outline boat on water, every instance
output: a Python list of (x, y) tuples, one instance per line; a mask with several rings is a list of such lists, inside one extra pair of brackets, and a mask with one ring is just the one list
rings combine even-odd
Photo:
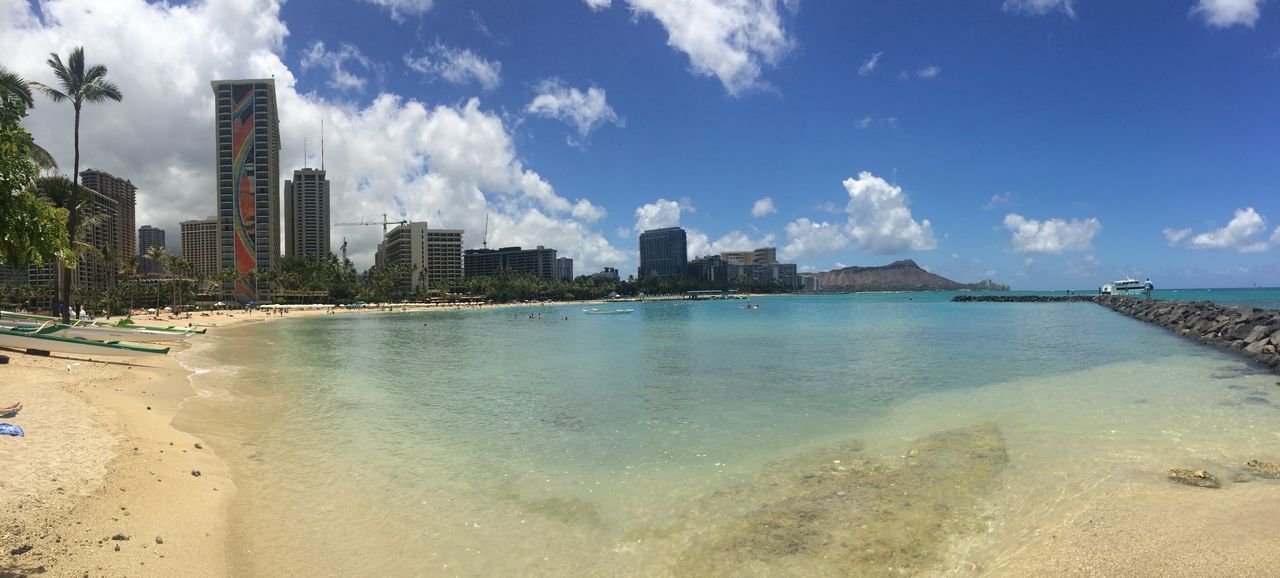
[(584, 309), (583, 312), (587, 314), (599, 315), (616, 314), (630, 314), (634, 312), (634, 309), (598, 309), (595, 308), (591, 309)]
[(105, 356), (128, 357), (151, 355), (163, 355), (168, 353), (171, 348), (129, 344), (116, 341), (103, 341), (58, 335), (53, 328), (9, 325), (0, 325), (0, 347), (94, 356)]
[(1130, 278), (1116, 281), (1104, 284), (1100, 289), (1100, 293), (1106, 295), (1149, 295), (1153, 289), (1153, 285), (1149, 278), (1143, 282)]
[[(84, 320), (72, 320), (70, 325), (78, 327), (88, 326), (145, 329), (149, 331), (154, 331), (189, 334), (205, 334), (208, 330), (202, 327), (154, 326), (133, 325), (129, 323), (114, 323)], [(0, 319), (37, 321), (38, 322), (60, 322), (62, 318), (35, 314), (4, 311), (0, 311)]]

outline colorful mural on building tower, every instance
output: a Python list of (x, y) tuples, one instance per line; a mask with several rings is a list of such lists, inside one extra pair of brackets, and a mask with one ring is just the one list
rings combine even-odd
[(257, 234), (256, 227), (257, 199), (254, 156), (255, 142), (254, 94), (253, 85), (246, 84), (233, 86), (232, 143), (232, 197), (234, 210), (233, 229), (234, 267), (238, 275), (234, 283), (234, 292), (237, 300), (243, 302), (257, 301), (256, 280), (257, 256), (255, 239)]

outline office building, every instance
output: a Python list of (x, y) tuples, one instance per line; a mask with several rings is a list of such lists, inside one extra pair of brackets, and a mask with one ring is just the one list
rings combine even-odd
[(330, 184), (323, 169), (304, 168), (293, 171), (293, 179), (285, 181), (285, 255), (292, 257), (301, 257), (319, 260), (329, 257), (330, 251)]
[(216, 275), (220, 269), (218, 250), (218, 221), (216, 217), (209, 217), (205, 219), (190, 220), (181, 222), (181, 250), (183, 258), (191, 264), (193, 272), (196, 276), (210, 278)]
[(220, 80), (211, 82), (215, 106), (215, 164), (220, 268), (233, 268), (239, 275), (230, 288), (235, 299), (242, 302), (263, 300), (266, 287), (257, 287), (257, 276), (270, 274), (276, 259), (280, 254), (278, 201), (280, 194), (279, 154), (281, 146), (274, 79), (255, 80)]
[(685, 230), (679, 227), (645, 230), (639, 237), (640, 253), (639, 278), (673, 276), (685, 276), (687, 271), (687, 239)]
[(406, 269), (398, 284), (400, 290), (405, 293), (446, 287), (464, 278), (462, 245), (464, 231), (459, 229), (429, 229), (427, 222), (414, 222), (398, 226), (386, 234), (383, 243), (379, 244), (375, 261), (380, 266), (403, 265)]
[(555, 260), (553, 277), (559, 280), (569, 282), (573, 281), (573, 262), (572, 258), (560, 257)]
[(516, 246), (497, 249), (472, 249), (464, 252), (464, 272), (466, 277), (496, 276), (505, 274), (514, 275), (529, 275), (542, 279), (550, 279), (557, 278), (557, 250), (539, 246), (535, 249), (526, 249)]
[(145, 225), (138, 229), (138, 273), (143, 274), (156, 274), (164, 271), (164, 263), (145, 257), (149, 248), (155, 246), (162, 248), (166, 247), (164, 230), (149, 225)]
[(108, 173), (93, 169), (87, 169), (80, 172), (80, 181), (83, 186), (99, 193), (115, 201), (115, 210), (114, 237), (111, 247), (116, 257), (123, 258), (133, 255), (136, 245), (136, 226), (135, 217), (137, 188), (128, 180), (115, 177)]

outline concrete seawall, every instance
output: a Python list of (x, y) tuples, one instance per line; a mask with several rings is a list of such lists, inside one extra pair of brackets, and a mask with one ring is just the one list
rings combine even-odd
[(1197, 302), (1145, 299), (1132, 297), (1096, 295), (1086, 296), (996, 296), (992, 295), (978, 296), (958, 295), (951, 300), (957, 302), (1029, 302), (1033, 303), (1090, 301), (1110, 308), (1116, 312), (1161, 326), (1183, 336), (1239, 353), (1275, 370), (1280, 371), (1280, 310), (1218, 305), (1208, 301)]

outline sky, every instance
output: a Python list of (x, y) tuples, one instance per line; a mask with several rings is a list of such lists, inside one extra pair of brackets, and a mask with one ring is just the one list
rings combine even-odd
[[(281, 173), (318, 164), (322, 119), (334, 223), (388, 216), (466, 230), (465, 247), (490, 246), (548, 246), (575, 260), (576, 275), (610, 266), (635, 273), (639, 230), (678, 225), (689, 230), (690, 256), (769, 245), (807, 272), (911, 258), (930, 271), (965, 282), (989, 278), (1023, 289), (1093, 288), (1121, 277), (1151, 278), (1158, 287), (1280, 286), (1280, 4), (1259, 0), (978, 0), (972, 2), (751, 0), (213, 0), (154, 2), (135, 0), (0, 0), (0, 62), (31, 81), (54, 82), (45, 59), (83, 45), (89, 62), (107, 65), (125, 100), (86, 106), (82, 121), (81, 165), (130, 179), (138, 188), (137, 222), (167, 229), (170, 249), (178, 250), (178, 222), (215, 213), (212, 79), (275, 78), (282, 127)], [(40, 97), (25, 125), (69, 173), (72, 165), (72, 108)], [(334, 253), (346, 238), (349, 255), (361, 269), (371, 264), (381, 226), (333, 228)]]

